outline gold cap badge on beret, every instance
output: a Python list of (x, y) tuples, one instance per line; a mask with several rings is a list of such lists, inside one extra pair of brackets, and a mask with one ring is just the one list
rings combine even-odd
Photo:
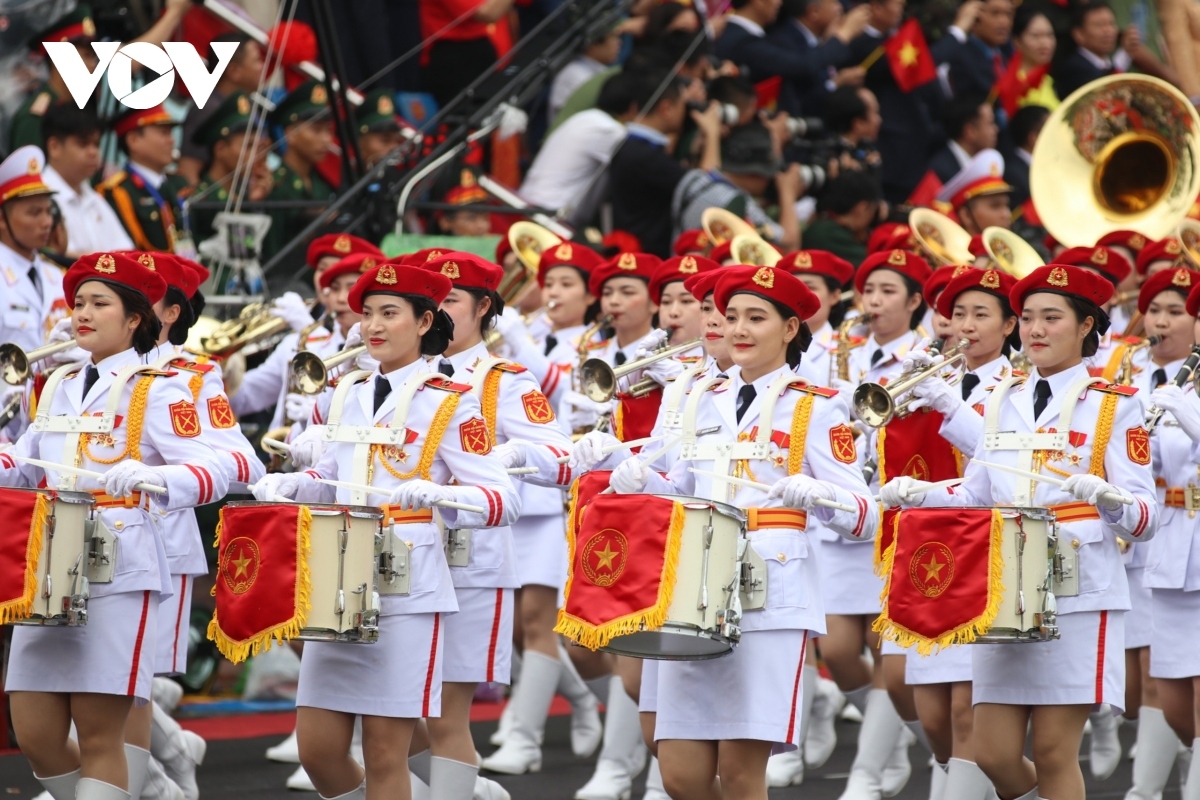
[(991, 269), (984, 271), (980, 281), (980, 286), (984, 288), (996, 290), (1000, 289), (1000, 279), (997, 271)]
[(889, 256), (887, 263), (894, 266), (905, 266), (907, 262), (904, 250), (894, 249)]
[(796, 255), (794, 266), (800, 269), (810, 269), (813, 265), (811, 254), (805, 252), (801, 252)]
[(155, 262), (153, 256), (149, 253), (141, 253), (137, 260), (141, 265), (152, 271), (156, 271)]
[(103, 254), (98, 258), (94, 268), (96, 272), (107, 274), (112, 274), (116, 272), (116, 267), (115, 260), (111, 254)]
[(442, 257), (443, 253), (438, 250), (431, 250), (426, 256), (426, 262)]
[(1108, 255), (1107, 251), (1098, 249), (1092, 255), (1089, 260), (1094, 264), (1099, 265), (1106, 265), (1108, 261)]
[(375, 259), (371, 257), (365, 257), (360, 266), (360, 272), (366, 272), (375, 267), (377, 263)]
[(352, 245), (350, 238), (346, 235), (340, 235), (335, 241), (332, 248), (335, 252), (347, 254), (351, 251)]
[(563, 243), (556, 248), (554, 255), (554, 257), (562, 260), (570, 260), (573, 255), (573, 251), (572, 246), (568, 243)]
[(766, 289), (773, 288), (775, 280), (774, 272), (770, 268), (762, 267), (756, 271), (752, 279), (754, 283)]
[(461, 274), (457, 262), (450, 261), (443, 264), (440, 270), (441, 274), (452, 280), (459, 279)]
[(694, 274), (698, 272), (698, 265), (695, 259), (690, 256), (682, 258), (677, 271), (682, 274)]
[(1129, 244), (1133, 249), (1140, 250), (1146, 246), (1146, 240), (1141, 234), (1134, 234), (1128, 240)]
[(1192, 284), (1191, 271), (1185, 268), (1178, 268), (1172, 280), (1172, 284), (1181, 287), (1190, 287)]
[(1164, 247), (1165, 250), (1168, 254), (1177, 255), (1182, 252), (1182, 247), (1179, 241), (1172, 239), (1167, 241)]
[(623, 253), (618, 261), (617, 266), (618, 268), (623, 270), (632, 271), (637, 269), (637, 263), (634, 254), (630, 253)]
[(1055, 267), (1051, 271), (1046, 280), (1049, 285), (1057, 287), (1066, 287), (1069, 281), (1068, 274), (1066, 270), (1060, 267)]
[(951, 280), (958, 277), (965, 272), (966, 272), (975, 268), (971, 265), (958, 265), (955, 269), (951, 276)]
[(397, 277), (395, 269), (390, 264), (386, 264), (379, 268), (376, 278), (376, 282), (385, 285), (395, 285), (397, 282)]

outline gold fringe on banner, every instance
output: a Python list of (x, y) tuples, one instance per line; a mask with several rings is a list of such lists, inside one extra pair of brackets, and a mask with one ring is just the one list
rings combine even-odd
[(44, 539), (50, 508), (50, 500), (44, 494), (38, 494), (27, 538), (24, 580), (24, 589), (20, 597), (0, 604), (0, 625), (12, 623), (30, 617), (38, 588), (38, 567), (44, 544)]

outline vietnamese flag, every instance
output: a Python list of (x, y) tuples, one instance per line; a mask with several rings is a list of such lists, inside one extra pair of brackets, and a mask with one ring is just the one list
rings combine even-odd
[(1008, 67), (992, 90), (1010, 119), (1018, 109), (1020, 100), (1030, 91), (1039, 87), (1050, 69), (1047, 64), (1028, 71), (1021, 70), (1021, 57), (1014, 56), (1010, 59)]
[(906, 202), (910, 205), (916, 207), (933, 207), (942, 188), (943, 184), (934, 171), (928, 170), (911, 194)]
[(901, 91), (907, 93), (937, 78), (936, 65), (921, 28), (919, 21), (915, 18), (910, 18), (882, 45), (894, 78)]
[(928, 655), (933, 649), (972, 642), (989, 631), (996, 618), (1002, 599), (1004, 517), (998, 508), (911, 508), (903, 510), (893, 521), (896, 545), (889, 559), (881, 613), (872, 628), (904, 647), (915, 645), (919, 654)]

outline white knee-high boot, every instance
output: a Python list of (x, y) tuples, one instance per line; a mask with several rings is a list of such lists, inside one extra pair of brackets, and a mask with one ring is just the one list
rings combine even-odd
[(474, 793), (475, 780), (480, 768), (475, 764), (468, 764), (449, 759), (433, 756), (430, 761), (430, 800), (471, 800)]
[(186, 731), (163, 709), (156, 704), (152, 704), (153, 709), (150, 752), (162, 766), (166, 775), (183, 790), (186, 800), (197, 800), (199, 793), (195, 776), (197, 767), (203, 762), (206, 751), (206, 741), (194, 732)]
[(131, 797), (140, 798), (147, 776), (151, 754), (148, 750), (126, 743), (124, 747), (127, 763), (129, 793)]
[(76, 796), (76, 788), (81, 778), (81, 771), (77, 770), (57, 776), (45, 777), (35, 776), (47, 792), (56, 800), (73, 800)]
[(1139, 712), (1136, 745), (1137, 749), (1132, 771), (1132, 785), (1125, 796), (1125, 800), (1161, 800), (1162, 793), (1169, 779), (1178, 752), (1177, 737), (1168, 723), (1162, 710), (1143, 706)]
[(943, 795), (946, 800), (986, 800), (991, 796), (992, 788), (991, 782), (982, 770), (976, 763), (961, 759), (951, 758), (948, 763), (947, 780)]
[(1194, 754), (1200, 751), (1200, 738), (1193, 739), (1193, 756), (1187, 777), (1187, 784), (1182, 796), (1182, 800), (1200, 800), (1200, 758), (1196, 758)]
[(522, 680), (517, 686), (510, 700), (513, 710), (512, 728), (500, 749), (482, 762), (483, 769), (508, 774), (521, 774), (540, 771), (542, 762), (541, 741), (550, 706), (556, 691), (562, 666), (558, 660), (530, 650), (524, 657)]
[(895, 710), (886, 690), (875, 689), (868, 691), (863, 723), (859, 733), (858, 748), (846, 787), (839, 800), (880, 800), (883, 794), (882, 779), (884, 769), (896, 748), (898, 741), (904, 730), (903, 722)]
[(92, 778), (80, 778), (76, 788), (76, 800), (130, 800), (130, 793), (115, 786)]
[(587, 684), (580, 676), (563, 644), (558, 642), (559, 661), (562, 666), (557, 691), (561, 695), (569, 702), (572, 708), (571, 735), (572, 750), (575, 755), (582, 758), (590, 757), (601, 744), (603, 731), (598, 708), (598, 702)]

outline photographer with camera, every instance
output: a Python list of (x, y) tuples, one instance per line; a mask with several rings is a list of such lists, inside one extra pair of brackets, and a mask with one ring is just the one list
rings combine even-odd
[(870, 172), (850, 170), (830, 179), (817, 200), (817, 217), (804, 232), (805, 248), (829, 251), (857, 266), (867, 255), (866, 243), (872, 226), (886, 216), (886, 206), (878, 177)]
[(882, 165), (882, 159), (876, 145), (882, 121), (878, 100), (870, 89), (863, 87), (843, 86), (831, 93), (827, 102), (824, 116), (827, 130), (834, 137), (839, 165), (842, 169), (864, 169), (877, 173)]

